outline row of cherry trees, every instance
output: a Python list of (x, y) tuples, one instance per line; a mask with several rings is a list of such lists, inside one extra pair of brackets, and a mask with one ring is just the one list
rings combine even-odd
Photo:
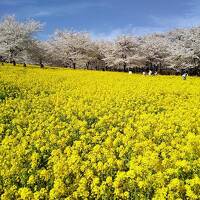
[(43, 64), (53, 66), (59, 66), (75, 68), (121, 70), (125, 71), (130, 68), (147, 66), (168, 67), (181, 68), (199, 66), (200, 64), (200, 27), (196, 27), (188, 29), (178, 29), (168, 32), (160, 34), (152, 34), (140, 37), (124, 35), (118, 37), (112, 41), (92, 40), (88, 32), (77, 32), (69, 30), (62, 31), (58, 30), (46, 41), (39, 41), (36, 37), (37, 33), (42, 30), (42, 23), (32, 20), (21, 22), (17, 21), (14, 16), (7, 16), (0, 21), (0, 59), (8, 62), (19, 63), (39, 64), (43, 67)]

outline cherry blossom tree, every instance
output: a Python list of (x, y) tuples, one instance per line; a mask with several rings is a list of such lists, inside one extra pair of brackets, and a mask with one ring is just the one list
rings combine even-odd
[(71, 31), (65, 30), (67, 31), (56, 31), (53, 36), (48, 42), (48, 53), (51, 57), (52, 63), (56, 64), (60, 64), (63, 66), (70, 66), (75, 69), (79, 63), (79, 67), (86, 64), (90, 58), (89, 59), (89, 54), (90, 56), (93, 49), (93, 47), (92, 42), (88, 33)]
[(144, 59), (146, 65), (151, 66), (155, 65), (158, 66), (169, 66), (169, 57), (171, 52), (170, 51), (170, 44), (169, 40), (164, 36), (166, 35), (158, 34), (153, 34), (143, 37), (141, 40), (140, 50)]
[(48, 43), (45, 41), (41, 41), (35, 40), (37, 41), (32, 41), (32, 43), (29, 47), (24, 53), (25, 59), (27, 59), (26, 63), (36, 64), (37, 65), (39, 64), (41, 68), (44, 67), (44, 64), (49, 64), (50, 62), (47, 52), (48, 48)]
[(24, 55), (24, 51), (26, 51), (32, 43), (34, 39), (34, 34), (41, 30), (42, 26), (41, 23), (33, 20), (31, 20), (24, 22), (18, 22), (14, 16), (8, 16), (4, 18), (3, 18), (0, 24), (0, 55), (5, 57), (8, 61), (13, 62), (15, 65), (16, 59), (20, 59), (20, 55)]
[(191, 58), (193, 57), (193, 53), (192, 49), (187, 45), (190, 43), (188, 39), (189, 39), (188, 35), (189, 33), (187, 29), (176, 29), (165, 34), (165, 36), (168, 40), (170, 45), (169, 44), (171, 54), (169, 57), (169, 58), (171, 61), (171, 65), (176, 68), (182, 68), (191, 65)]
[(119, 36), (116, 40), (107, 42), (103, 41), (99, 44), (101, 48), (102, 53), (104, 56), (103, 60), (104, 60), (107, 65), (112, 67), (115, 69), (119, 69), (125, 71), (127, 71), (127, 67), (129, 64), (129, 68), (132, 64), (135, 64), (139, 57), (138, 58), (139, 52), (139, 42), (137, 38), (132, 36), (128, 36), (122, 35), (123, 36)]
[(15, 64), (16, 62), (21, 63), (39, 64), (42, 68), (46, 64), (50, 65), (77, 68), (127, 71), (135, 67), (144, 67), (145, 65), (159, 67), (180, 69), (197, 67), (199, 70), (200, 66), (200, 27), (196, 27), (185, 29), (177, 29), (160, 34), (151, 34), (138, 37), (131, 35), (122, 35), (111, 41), (106, 41), (92, 40), (89, 33), (67, 30), (62, 31), (60, 30), (56, 31), (47, 41), (41, 41), (35, 38), (36, 33), (42, 29), (42, 25), (39, 21), (30, 20), (22, 22), (17, 21), (14, 16), (6, 16), (0, 22), (0, 60), (2, 61), (6, 60)]

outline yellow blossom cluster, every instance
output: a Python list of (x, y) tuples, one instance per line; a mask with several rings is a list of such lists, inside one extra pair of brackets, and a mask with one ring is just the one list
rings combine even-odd
[(170, 76), (157, 76), (147, 77), (140, 75), (131, 75), (123, 73), (105, 72), (59, 69), (48, 69), (13, 67), (7, 65), (0, 67), (0, 137), (1, 141), (0, 152), (0, 194), (2, 200), (18, 199), (23, 200), (58, 199), (62, 200), (85, 199), (151, 199), (155, 200), (192, 199), (199, 199), (200, 195), (200, 78), (190, 77), (184, 82), (180, 77)]

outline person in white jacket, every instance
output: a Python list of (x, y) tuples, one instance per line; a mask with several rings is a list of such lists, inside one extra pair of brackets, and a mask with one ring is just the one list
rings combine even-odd
[(183, 80), (187, 80), (186, 79), (188, 75), (186, 72), (184, 73), (183, 73), (182, 78)]
[(186, 72), (184, 73), (183, 73), (182, 78), (183, 80), (187, 80), (186, 79), (188, 75)]

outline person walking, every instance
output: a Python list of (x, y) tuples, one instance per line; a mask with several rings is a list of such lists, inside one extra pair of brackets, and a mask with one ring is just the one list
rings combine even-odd
[(185, 71), (182, 76), (182, 79), (185, 80), (186, 80), (186, 79), (188, 75)]

